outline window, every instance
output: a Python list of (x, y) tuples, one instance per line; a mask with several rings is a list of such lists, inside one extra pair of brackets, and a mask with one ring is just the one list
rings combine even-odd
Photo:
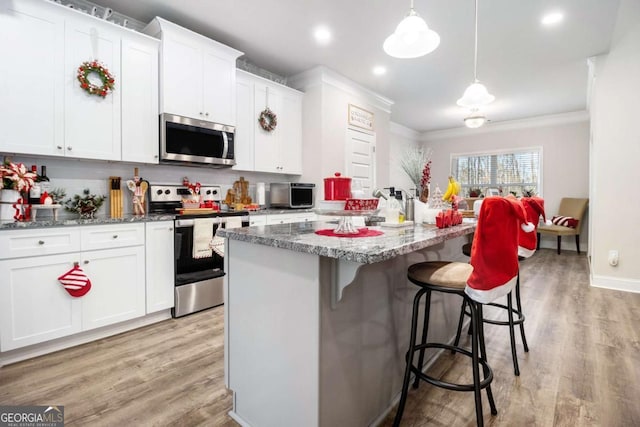
[(519, 197), (528, 194), (542, 195), (541, 174), (542, 147), (536, 147), (519, 150), (514, 150), (484, 153), (458, 154), (453, 154), (451, 168), (453, 176), (460, 182), (462, 190), (460, 195), (465, 197), (469, 196), (473, 190), (480, 190), (481, 194), (486, 194), (488, 188), (499, 188), (504, 196), (511, 193)]

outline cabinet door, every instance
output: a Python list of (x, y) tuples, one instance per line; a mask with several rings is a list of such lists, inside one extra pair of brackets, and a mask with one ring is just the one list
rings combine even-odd
[(122, 114), (122, 160), (131, 162), (158, 163), (159, 159), (159, 137), (158, 82), (158, 45), (157, 41), (145, 39), (131, 40), (123, 37), (121, 47), (121, 85), (123, 89), (121, 94)]
[(178, 37), (163, 40), (162, 55), (162, 85), (163, 89), (162, 98), (163, 112), (199, 119), (204, 119), (204, 113), (202, 104), (203, 76), (202, 52), (199, 46)]
[(82, 330), (88, 330), (139, 317), (145, 315), (145, 270), (144, 245), (124, 248), (83, 252), (81, 266), (92, 283), (92, 288), (82, 299)]
[(279, 158), (280, 130), (279, 118), (282, 113), (281, 110), (282, 99), (281, 92), (276, 88), (259, 83), (254, 85), (255, 103), (254, 116), (257, 121), (261, 113), (268, 106), (271, 111), (275, 113), (278, 119), (278, 124), (275, 129), (270, 132), (266, 131), (258, 124), (254, 127), (254, 159), (255, 171), (267, 172), (282, 173), (281, 159)]
[(254, 171), (254, 127), (258, 126), (257, 121), (259, 117), (255, 115), (254, 106), (254, 86), (252, 80), (246, 78), (238, 74), (236, 81), (236, 93), (237, 97), (236, 106), (236, 130), (234, 138), (234, 146), (236, 165), (232, 168), (236, 170), (250, 171)]
[(2, 117), (2, 132), (0, 132), (0, 151), (30, 154), (53, 155), (64, 155), (63, 145), (64, 71), (64, 19), (57, 13), (51, 13), (51, 5), (41, 7), (32, 3), (2, 0), (0, 4), (0, 49), (0, 117)]
[(302, 174), (302, 96), (297, 93), (290, 93), (284, 92), (282, 99), (281, 115), (282, 119), (277, 122), (280, 129), (280, 154), (282, 173), (293, 174)]
[[(66, 156), (92, 159), (121, 160), (120, 105), (121, 92), (123, 88), (120, 71), (120, 36), (112, 30), (95, 22), (67, 19), (65, 23), (65, 128)], [(80, 87), (77, 77), (77, 69), (82, 63), (94, 59), (102, 63), (115, 77), (115, 90), (104, 97), (90, 94)], [(102, 84), (95, 73), (88, 78), (97, 84)]]
[(205, 115), (204, 119), (210, 121), (227, 125), (235, 126), (236, 89), (235, 85), (236, 81), (236, 73), (235, 60), (223, 55), (212, 49), (205, 49), (203, 52), (203, 107)]
[(81, 331), (81, 298), (71, 297), (56, 278), (71, 269), (74, 261), (79, 261), (79, 253), (73, 254), (55, 255), (0, 261), (0, 332), (0, 351), (6, 351), (74, 334)]
[(169, 308), (174, 307), (174, 265), (175, 261), (174, 254), (174, 225), (173, 221), (164, 221), (160, 222), (150, 222), (146, 223), (146, 243), (145, 247), (146, 273), (146, 314)]
[(267, 215), (250, 215), (249, 220), (249, 225), (251, 226), (255, 226), (266, 225), (267, 223)]

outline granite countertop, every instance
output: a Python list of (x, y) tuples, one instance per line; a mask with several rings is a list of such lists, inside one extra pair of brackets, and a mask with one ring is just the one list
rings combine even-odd
[(444, 242), (449, 239), (473, 233), (475, 229), (475, 221), (470, 221), (454, 227), (439, 230), (435, 225), (427, 225), (419, 224), (412, 226), (399, 228), (391, 227), (369, 227), (373, 229), (383, 231), (385, 235), (373, 237), (360, 237), (356, 238), (323, 236), (315, 234), (316, 230), (329, 228), (333, 229), (336, 225), (323, 222), (313, 222), (273, 225), (243, 228), (227, 229), (218, 229), (217, 236), (242, 241), (295, 251), (368, 264), (384, 261), (405, 254)]
[(312, 213), (316, 210), (312, 208), (298, 209), (274, 208), (267, 208), (254, 211), (248, 211), (249, 215), (267, 215), (284, 214), (307, 213)]
[(6, 221), (0, 221), (0, 231), (4, 230), (27, 229), (36, 228), (59, 227), (86, 225), (116, 224), (125, 223), (132, 223), (174, 220), (175, 215), (171, 214), (153, 214), (141, 217), (132, 215), (125, 215), (123, 218), (97, 217), (93, 219), (65, 218), (55, 221), (51, 218), (47, 218), (40, 220), (24, 222)]

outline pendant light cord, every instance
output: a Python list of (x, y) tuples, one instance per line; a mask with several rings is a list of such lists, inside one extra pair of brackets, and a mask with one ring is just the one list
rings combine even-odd
[(475, 0), (475, 35), (474, 56), (474, 81), (478, 83), (477, 74), (477, 67), (478, 45), (478, 0)]

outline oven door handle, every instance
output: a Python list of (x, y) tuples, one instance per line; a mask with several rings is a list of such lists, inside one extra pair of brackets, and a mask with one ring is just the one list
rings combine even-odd
[[(176, 219), (175, 222), (175, 227), (178, 228), (182, 228), (193, 227), (194, 225), (194, 219)], [(214, 221), (214, 224), (219, 224), (221, 220), (217, 219), (217, 221)]]

